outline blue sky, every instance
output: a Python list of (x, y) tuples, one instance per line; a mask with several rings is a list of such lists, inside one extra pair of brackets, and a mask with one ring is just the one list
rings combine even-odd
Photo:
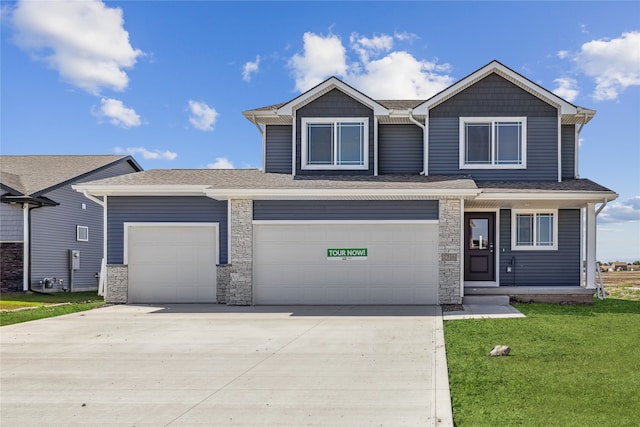
[(110, 2), (92, 1), (1, 2), (1, 150), (2, 154), (95, 154), (132, 153), (145, 169), (172, 168), (261, 167), (260, 134), (240, 112), (288, 100), (333, 74), (376, 99), (426, 98), (495, 59), (577, 105), (597, 110), (596, 117), (581, 131), (580, 174), (614, 190), (621, 196), (599, 215), (598, 258), (604, 261), (640, 259), (640, 2), (199, 2), (143, 1)]

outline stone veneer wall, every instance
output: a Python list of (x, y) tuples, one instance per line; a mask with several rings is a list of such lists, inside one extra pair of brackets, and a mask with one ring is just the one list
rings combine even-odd
[(439, 209), (439, 239), (438, 248), (439, 264), (438, 287), (438, 296), (439, 304), (460, 304), (462, 300), (460, 291), (461, 277), (461, 228), (462, 224), (461, 201), (456, 199), (440, 200)]
[(0, 292), (19, 292), (23, 291), (23, 276), (24, 270), (23, 257), (24, 255), (22, 242), (4, 242), (0, 244)]
[(217, 303), (222, 304), (226, 304), (227, 300), (227, 291), (231, 278), (231, 264), (218, 264), (216, 267), (216, 299)]
[(252, 289), (253, 227), (252, 223), (253, 217), (253, 200), (230, 200), (231, 206), (231, 246), (230, 261), (231, 265), (230, 280), (226, 294), (226, 303), (229, 305), (252, 305)]
[(128, 300), (128, 265), (107, 265), (107, 277), (105, 297), (105, 302), (113, 304), (126, 304)]

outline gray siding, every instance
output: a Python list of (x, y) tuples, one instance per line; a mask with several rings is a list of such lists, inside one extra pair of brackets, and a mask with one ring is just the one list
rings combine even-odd
[(562, 175), (562, 179), (572, 179), (576, 177), (575, 164), (575, 152), (576, 148), (575, 139), (576, 125), (561, 125), (561, 153)]
[(409, 125), (380, 125), (378, 131), (378, 150), (379, 174), (417, 174), (423, 171), (423, 130), (417, 126), (411, 124)]
[[(511, 251), (511, 210), (500, 210), (500, 286), (579, 286), (581, 281), (580, 224), (580, 210), (558, 210), (558, 251)], [(512, 256), (515, 262), (515, 268), (513, 273), (506, 273), (507, 266), (511, 263)]]
[(438, 200), (404, 201), (348, 201), (328, 200), (322, 201), (318, 200), (292, 201), (254, 200), (254, 220), (438, 220)]
[[(470, 174), (475, 180), (557, 180), (558, 133), (557, 122), (557, 110), (553, 107), (497, 75), (491, 74), (430, 111), (429, 128), (429, 174)], [(459, 169), (459, 117), (481, 117), (513, 116), (527, 116), (527, 169)]]
[[(74, 272), (74, 288), (97, 288), (97, 281), (94, 275), (100, 271), (103, 254), (103, 208), (72, 189), (71, 184), (67, 184), (43, 195), (60, 204), (56, 206), (49, 206), (31, 210), (31, 285), (39, 288), (39, 282), (42, 278), (53, 276), (69, 284), (70, 274), (68, 267), (68, 249), (80, 250), (80, 270)], [(122, 162), (84, 176), (75, 182), (95, 180), (135, 172), (128, 162)], [(81, 242), (76, 240), (76, 225), (89, 227), (89, 242)], [(86, 204), (86, 209), (82, 209), (82, 204)]]
[[(334, 89), (315, 100), (297, 110), (296, 115), (296, 175), (373, 175), (374, 167), (374, 149), (373, 145), (374, 137), (374, 119), (372, 109), (364, 105), (337, 89)], [(302, 117), (369, 117), (369, 170), (343, 170), (333, 171), (311, 170), (301, 170), (301, 121)]]
[(12, 205), (4, 203), (0, 203), (0, 241), (5, 242), (23, 242), (23, 218), (22, 205)]
[(166, 197), (156, 196), (122, 197), (108, 197), (108, 253), (107, 260), (108, 264), (123, 264), (124, 236), (124, 222), (217, 222), (219, 226), (219, 252), (221, 264), (227, 264), (228, 254), (227, 202), (214, 200), (210, 198), (197, 196), (191, 197)]
[(274, 173), (279, 173), (292, 174), (292, 125), (267, 125), (265, 128), (266, 135), (265, 172)]

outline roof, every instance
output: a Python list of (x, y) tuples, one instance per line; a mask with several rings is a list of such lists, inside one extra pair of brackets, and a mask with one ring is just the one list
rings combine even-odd
[(38, 196), (56, 187), (81, 177), (86, 174), (119, 162), (128, 161), (138, 170), (142, 169), (131, 156), (113, 155), (27, 155), (23, 156), (1, 155), (0, 160), (0, 184), (13, 195)]
[(567, 179), (560, 182), (554, 181), (477, 181), (478, 187), (482, 189), (484, 193), (491, 193), (520, 192), (524, 191), (531, 192), (549, 192), (547, 191), (574, 192), (578, 191), (585, 192), (611, 192), (613, 191), (588, 179)]

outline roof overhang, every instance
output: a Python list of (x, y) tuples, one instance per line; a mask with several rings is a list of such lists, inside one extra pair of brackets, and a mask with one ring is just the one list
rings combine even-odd
[(475, 189), (376, 189), (313, 189), (307, 188), (257, 189), (230, 189), (210, 188), (205, 191), (206, 196), (219, 200), (241, 199), (264, 200), (429, 200), (452, 199), (472, 199), (478, 195), (481, 190)]
[(79, 192), (89, 194), (95, 196), (203, 196), (205, 189), (210, 185), (103, 185), (77, 184), (72, 186), (72, 189)]
[(39, 196), (19, 195), (6, 195), (6, 194), (0, 197), (0, 201), (3, 203), (12, 204), (28, 204), (35, 207), (50, 206), (56, 206), (60, 204), (46, 197)]
[(617, 193), (609, 191), (584, 191), (580, 192), (568, 191), (539, 191), (535, 192), (519, 191), (512, 191), (504, 192), (483, 190), (474, 200), (465, 204), (465, 208), (534, 208), (538, 209), (543, 208), (582, 208), (588, 203), (607, 203), (614, 200), (618, 197)]

